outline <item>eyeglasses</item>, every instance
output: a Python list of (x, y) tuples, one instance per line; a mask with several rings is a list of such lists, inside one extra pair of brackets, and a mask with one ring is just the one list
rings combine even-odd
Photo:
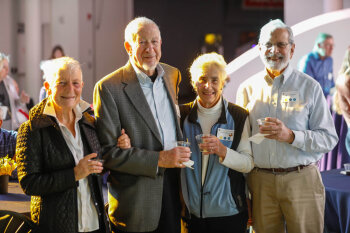
[(268, 49), (272, 48), (272, 46), (278, 46), (276, 47), (280, 49), (284, 49), (291, 43), (282, 42), (278, 42), (273, 44), (273, 43), (268, 42), (262, 45)]

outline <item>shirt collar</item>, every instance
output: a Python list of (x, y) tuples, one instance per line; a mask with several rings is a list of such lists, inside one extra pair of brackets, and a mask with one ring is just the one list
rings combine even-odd
[(286, 81), (291, 75), (293, 71), (291, 64), (288, 64), (288, 65), (284, 71), (278, 76), (274, 78), (274, 79), (270, 77), (269, 73), (267, 71), (265, 67), (265, 76), (264, 78), (268, 85), (272, 85), (275, 79), (276, 80), (282, 80), (283, 85)]
[[(83, 115), (83, 112), (87, 110), (90, 106), (90, 104), (85, 101), (81, 99), (79, 103), (77, 105), (73, 110), (75, 114), (76, 120), (77, 121), (81, 119)], [(50, 116), (51, 116), (57, 119), (57, 117), (51, 97), (49, 97), (44, 108), (43, 114)]]
[[(138, 79), (141, 84), (150, 83), (148, 82), (152, 83), (152, 81), (149, 77), (148, 75), (147, 75), (138, 68), (132, 59), (129, 59), (135, 72)], [(156, 67), (157, 71), (157, 75), (156, 80), (159, 77), (163, 77), (164, 73), (165, 73), (164, 70), (160, 64), (158, 63)]]

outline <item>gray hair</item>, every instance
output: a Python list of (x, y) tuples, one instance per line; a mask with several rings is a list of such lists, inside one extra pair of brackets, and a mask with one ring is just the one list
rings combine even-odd
[(81, 71), (81, 67), (79, 62), (76, 60), (70, 57), (60, 57), (60, 58), (49, 60), (42, 64), (41, 67), (44, 73), (44, 79), (51, 85), (55, 82), (58, 77), (60, 70), (64, 69), (65, 70), (72, 71), (78, 69)]
[(158, 25), (152, 20), (146, 17), (138, 17), (129, 22), (125, 29), (124, 35), (125, 39), (125, 43), (126, 42), (132, 43), (135, 42), (138, 31), (142, 26), (152, 24), (156, 26), (157, 26), (159, 33), (160, 31)]
[(313, 51), (315, 51), (315, 52), (319, 51), (319, 47), (318, 46), (319, 44), (324, 42), (326, 40), (330, 38), (334, 38), (333, 37), (331, 34), (320, 32), (322, 33), (319, 33), (316, 39), (314, 44)]
[(261, 42), (268, 37), (270, 37), (271, 33), (278, 29), (286, 29), (288, 32), (289, 36), (288, 41), (290, 44), (294, 44), (294, 37), (292, 29), (284, 23), (279, 19), (274, 19), (276, 20), (272, 20), (268, 23), (264, 25), (261, 29), (259, 39), (259, 43), (263, 43)]
[(1, 69), (2, 71), (3, 65), (4, 60), (8, 60), (6, 61), (10, 62), (10, 56), (5, 54), (6, 53), (1, 53), (0, 51), (0, 71)]
[(203, 72), (209, 69), (213, 66), (214, 66), (218, 69), (220, 73), (220, 77), (219, 77), (221, 82), (225, 82), (227, 77), (226, 70), (227, 63), (225, 61), (223, 56), (216, 53), (217, 52), (212, 52), (210, 53), (202, 54), (196, 58), (190, 68), (191, 79), (191, 83), (194, 89), (196, 90), (196, 88), (195, 84), (199, 79), (202, 76)]

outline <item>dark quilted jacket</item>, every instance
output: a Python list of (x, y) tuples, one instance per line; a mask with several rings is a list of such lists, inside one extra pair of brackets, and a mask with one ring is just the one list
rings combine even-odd
[[(77, 202), (77, 188), (78, 182), (75, 181), (74, 171), (75, 161), (54, 118), (43, 114), (43, 112), (47, 99), (45, 99), (30, 111), (30, 117), (28, 121), (22, 124), (18, 132), (16, 152), (18, 164), (18, 176), (20, 184), (23, 190), (27, 195), (31, 195), (31, 217), (33, 221), (39, 225), (40, 232), (51, 233), (76, 233), (78, 229)], [(85, 112), (79, 123), (82, 138), (84, 146), (84, 155), (99, 151), (100, 147), (99, 142), (95, 133), (94, 118)], [(100, 228), (107, 229), (107, 220), (104, 213), (102, 191), (101, 177), (89, 175), (88, 178), (89, 184), (93, 199), (100, 217)]]

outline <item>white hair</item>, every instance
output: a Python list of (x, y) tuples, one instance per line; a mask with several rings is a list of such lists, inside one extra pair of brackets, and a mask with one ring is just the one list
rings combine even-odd
[(292, 29), (284, 23), (279, 19), (274, 19), (276, 20), (272, 20), (266, 24), (261, 28), (259, 39), (259, 43), (262, 43), (266, 41), (270, 38), (271, 33), (278, 29), (286, 29), (288, 32), (289, 36), (288, 40), (290, 44), (294, 44), (294, 37)]
[(225, 83), (227, 77), (226, 70), (227, 63), (225, 61), (223, 56), (215, 52), (211, 52), (211, 53), (202, 54), (195, 59), (190, 68), (191, 80), (191, 84), (196, 91), (196, 87), (195, 83), (198, 82), (199, 78), (202, 76), (203, 72), (210, 69), (214, 66), (219, 71), (220, 75), (219, 80), (220, 78), (220, 82)]
[(44, 79), (51, 85), (55, 82), (58, 77), (60, 70), (64, 69), (70, 71), (78, 69), (81, 71), (80, 63), (76, 60), (70, 57), (60, 57), (60, 58), (49, 60), (41, 64), (41, 69), (43, 70), (44, 74)]
[(129, 22), (125, 29), (124, 35), (125, 39), (125, 42), (129, 42), (130, 44), (134, 42), (135, 42), (137, 33), (138, 33), (139, 28), (143, 27), (142, 26), (151, 24), (155, 25), (158, 29), (159, 33), (160, 31), (158, 25), (152, 20), (146, 17), (138, 17)]
[(0, 51), (0, 70), (2, 70), (3, 66), (4, 62), (3, 64), (4, 60), (8, 60), (6, 61), (10, 62), (10, 56), (5, 54), (6, 53), (1, 53)]

